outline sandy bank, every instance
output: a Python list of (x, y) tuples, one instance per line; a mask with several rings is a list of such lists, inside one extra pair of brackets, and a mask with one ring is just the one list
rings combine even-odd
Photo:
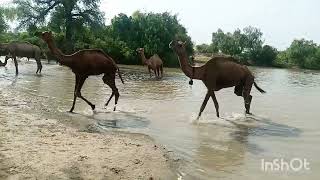
[(10, 96), (7, 97), (0, 93), (1, 100), (0, 109), (0, 179), (113, 179), (173, 179), (174, 175), (172, 171), (171, 161), (168, 157), (166, 150), (153, 142), (148, 136), (139, 134), (133, 134), (116, 132), (94, 133), (90, 131), (82, 131), (77, 128), (65, 125), (54, 119), (46, 119), (37, 114), (31, 114), (21, 113), (21, 111), (26, 105), (24, 102), (10, 101)]

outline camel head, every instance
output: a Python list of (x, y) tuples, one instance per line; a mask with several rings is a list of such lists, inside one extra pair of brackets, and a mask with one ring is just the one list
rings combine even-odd
[(52, 41), (53, 40), (53, 36), (51, 31), (48, 32), (48, 31), (41, 33), (40, 37), (46, 42)]
[(136, 51), (138, 53), (142, 56), (142, 64), (145, 65), (150, 65), (150, 63), (149, 59), (146, 59), (144, 55), (144, 48), (137, 48)]
[(186, 49), (185, 48), (186, 42), (178, 41), (179, 40), (174, 40), (170, 42), (169, 47), (170, 48), (173, 50), (179, 55), (186, 53)]
[(137, 47), (136, 52), (140, 53), (138, 54), (144, 53), (144, 48), (138, 48)]

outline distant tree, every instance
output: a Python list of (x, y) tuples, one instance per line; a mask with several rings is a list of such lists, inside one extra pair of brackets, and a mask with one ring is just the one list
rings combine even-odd
[[(305, 63), (308, 59), (309, 62), (311, 58), (314, 57), (318, 50), (318, 48), (317, 44), (312, 41), (311, 41), (303, 39), (299, 40), (295, 40), (291, 43), (290, 47), (286, 50), (291, 64), (297, 65), (300, 67), (305, 67)], [(311, 64), (311, 62), (308, 63)]]
[(263, 42), (262, 37), (263, 33), (257, 28), (255, 28), (250, 26), (243, 29), (243, 30), (245, 38), (245, 47), (249, 56), (247, 58), (255, 62), (256, 61), (258, 61), (259, 56), (262, 49)]
[(257, 58), (255, 62), (256, 65), (268, 66), (272, 66), (274, 63), (277, 57), (277, 53), (278, 55), (277, 49), (273, 47), (268, 45), (264, 45), (260, 53), (257, 57)]
[(19, 28), (23, 27), (28, 28), (36, 27), (40, 25), (46, 25), (48, 20), (51, 28), (58, 32), (64, 31), (67, 45), (67, 51), (72, 51), (74, 46), (73, 35), (76, 29), (80, 27), (88, 25), (90, 27), (102, 25), (103, 23), (103, 14), (99, 10), (98, 5), (100, 2), (100, 0), (16, 0), (12, 1), (17, 5), (19, 19)]
[[(177, 66), (180, 64), (176, 59), (176, 57), (171, 49), (169, 49), (168, 45), (173, 39), (177, 39), (187, 42), (187, 51), (189, 55), (193, 54), (193, 44), (190, 37), (187, 34), (186, 30), (179, 22), (176, 15), (172, 15), (166, 12), (164, 13), (142, 13), (136, 10), (131, 17), (124, 14), (120, 14), (113, 18), (109, 30), (110, 36), (112, 36), (116, 41), (121, 42), (122, 49), (126, 59), (131, 56), (132, 60), (137, 60), (137, 57), (135, 51), (138, 47), (143, 47), (145, 50), (146, 56), (150, 56), (154, 54), (158, 54), (163, 59), (166, 66)], [(142, 61), (138, 61), (139, 63)]]

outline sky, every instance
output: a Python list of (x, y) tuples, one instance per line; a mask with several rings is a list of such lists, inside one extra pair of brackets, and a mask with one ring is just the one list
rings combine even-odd
[[(281, 50), (287, 48), (293, 40), (303, 38), (308, 39), (320, 44), (320, 0), (195, 0), (107, 0), (101, 0), (101, 4), (100, 8), (105, 14), (106, 24), (110, 24), (111, 19), (116, 15), (120, 13), (124, 13), (130, 15), (137, 10), (144, 12), (163, 12), (167, 11), (173, 14), (177, 14), (180, 21), (187, 29), (188, 33), (196, 44), (207, 43), (211, 43), (211, 34), (220, 28), (224, 31), (232, 32), (238, 28), (242, 29), (247, 26), (253, 26), (259, 28), (263, 33), (263, 38), (266, 44), (272, 45)], [(0, 6), (11, 1), (9, 0), (0, 0)]]

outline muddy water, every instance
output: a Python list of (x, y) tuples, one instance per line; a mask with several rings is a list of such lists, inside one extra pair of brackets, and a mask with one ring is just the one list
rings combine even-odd
[[(256, 89), (252, 90), (253, 99), (252, 108), (253, 116), (244, 116), (243, 100), (233, 94), (233, 89), (225, 89), (216, 93), (220, 106), (221, 119), (216, 118), (213, 102), (210, 100), (199, 122), (195, 120), (206, 91), (201, 81), (195, 81), (191, 88), (188, 84), (188, 78), (178, 69), (165, 69), (165, 77), (161, 80), (150, 78), (145, 67), (131, 66), (120, 66), (125, 80), (124, 86), (117, 78), (117, 84), (121, 95), (116, 112), (112, 112), (113, 104), (105, 110), (104, 104), (111, 92), (109, 88), (102, 83), (101, 76), (90, 77), (85, 84), (81, 94), (97, 105), (97, 109), (94, 113), (81, 99), (76, 102), (75, 114), (67, 113), (72, 103), (74, 84), (74, 76), (68, 68), (56, 65), (44, 65), (42, 77), (35, 75), (36, 66), (34, 62), (26, 62), (22, 61), (19, 65), (20, 73), (16, 78), (13, 65), (10, 61), (8, 68), (0, 67), (0, 96), (10, 96), (16, 106), (11, 107), (21, 109), (20, 113), (30, 116), (35, 113), (46, 118), (54, 118), (67, 125), (94, 131), (124, 131), (145, 133), (149, 135), (172, 151), (177, 157), (181, 164), (177, 171), (177, 176), (183, 179), (305, 179), (319, 179), (320, 173), (320, 137), (319, 107), (320, 81), (320, 72), (314, 71), (261, 68), (251, 68), (256, 76), (256, 81), (268, 93), (262, 95)], [(292, 170), (276, 171), (262, 171), (261, 160), (270, 161), (276, 158), (283, 158), (285, 162), (295, 158), (306, 159), (310, 164), (311, 171), (303, 169), (297, 172)], [(7, 102), (0, 100), (0, 104), (5, 106)]]

